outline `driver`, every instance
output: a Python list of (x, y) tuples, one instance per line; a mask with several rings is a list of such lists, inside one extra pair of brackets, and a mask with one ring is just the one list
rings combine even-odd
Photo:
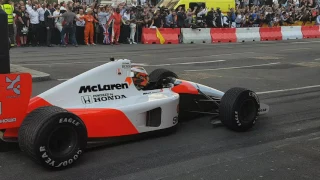
[(148, 86), (149, 81), (149, 77), (147, 72), (143, 67), (135, 66), (136, 67), (132, 67), (131, 70), (134, 74), (134, 76), (132, 78), (135, 85), (139, 90), (146, 88), (147, 84)]

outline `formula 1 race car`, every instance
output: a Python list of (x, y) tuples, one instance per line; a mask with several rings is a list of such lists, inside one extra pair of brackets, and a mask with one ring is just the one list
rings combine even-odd
[(30, 74), (12, 74), (0, 75), (0, 138), (5, 142), (18, 142), (20, 149), (37, 162), (46, 167), (56, 169), (62, 169), (70, 166), (78, 160), (88, 146), (92, 144), (102, 144), (108, 140), (165, 130), (175, 127), (179, 121), (183, 121), (185, 116), (191, 113), (197, 113), (207, 114), (218, 119), (227, 127), (236, 131), (246, 131), (253, 127), (259, 115), (266, 114), (269, 110), (268, 106), (259, 102), (258, 96), (252, 91), (242, 88), (232, 88), (224, 93), (213, 88), (192, 82), (179, 79), (175, 73), (165, 69), (156, 69), (148, 75), (143, 67), (132, 67), (130, 60), (113, 60), (112, 61), (83, 73), (48, 90), (37, 96), (30, 99), (32, 83)]

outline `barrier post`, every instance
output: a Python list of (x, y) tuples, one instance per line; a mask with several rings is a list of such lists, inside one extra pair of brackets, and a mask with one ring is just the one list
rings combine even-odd
[(9, 52), (9, 48), (8, 27), (8, 20), (7, 15), (1, 8), (0, 11), (0, 74), (6, 74), (10, 73), (10, 63)]

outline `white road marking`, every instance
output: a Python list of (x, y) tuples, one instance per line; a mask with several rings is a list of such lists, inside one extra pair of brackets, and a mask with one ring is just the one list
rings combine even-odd
[(247, 66), (231, 67), (222, 68), (208, 69), (191, 70), (183, 70), (186, 71), (190, 71), (188, 72), (197, 71), (211, 71), (222, 70), (237, 69), (245, 68), (254, 67), (265, 66), (269, 66), (273, 65), (280, 64), (280, 62), (276, 62), (276, 63), (263, 64), (253, 65)]
[(320, 58), (318, 58), (313, 60), (318, 61), (320, 60)]
[(70, 79), (68, 79), (56, 79), (59, 81), (66, 81)]
[(317, 137), (313, 138), (307, 140), (310, 141), (311, 141), (320, 139), (320, 137)]
[(156, 66), (154, 67), (160, 66), (164, 66), (179, 65), (183, 65), (198, 64), (205, 64), (209, 63), (222, 62), (227, 61), (225, 60), (216, 60), (212, 61), (206, 61), (190, 62), (179, 63), (163, 64), (154, 65), (150, 64), (151, 65), (145, 64), (141, 66)]
[(320, 43), (320, 41), (310, 41), (308, 42), (313, 42)]
[(314, 85), (312, 86), (308, 86), (295, 88), (285, 89), (276, 90), (268, 91), (261, 92), (257, 92), (257, 94), (267, 94), (280, 92), (284, 92), (293, 91), (307, 89), (316, 88), (320, 87), (320, 85)]
[(297, 48), (293, 49), (289, 49), (279, 50), (282, 51), (290, 51), (303, 50), (312, 49), (310, 48)]
[(190, 56), (186, 57), (182, 57), (168, 58), (166, 59), (172, 59), (170, 60), (177, 59), (181, 59), (194, 58), (198, 58), (211, 57), (224, 56), (228, 56), (240, 54), (252, 54), (256, 52), (242, 52), (240, 53), (234, 53), (224, 54), (210, 55), (205, 56), (191, 57)]
[(312, 42), (310, 42), (293, 42), (290, 44), (308, 44)]

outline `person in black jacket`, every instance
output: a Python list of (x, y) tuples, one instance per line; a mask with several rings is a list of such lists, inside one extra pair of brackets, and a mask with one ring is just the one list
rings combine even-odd
[(51, 17), (52, 15), (51, 11), (52, 7), (49, 3), (48, 5), (47, 3), (44, 16), (46, 29), (47, 29), (47, 45), (48, 47), (52, 47), (51, 40), (52, 35), (54, 28), (54, 18)]

